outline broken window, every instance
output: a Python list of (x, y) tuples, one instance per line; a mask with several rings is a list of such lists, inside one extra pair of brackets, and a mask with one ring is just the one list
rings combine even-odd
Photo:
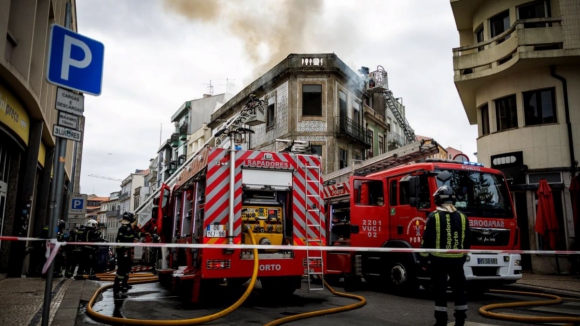
[(266, 116), (267, 123), (267, 127), (271, 127), (275, 125), (275, 121), (276, 101), (276, 96), (274, 95), (268, 98), (267, 117)]
[(302, 116), (322, 116), (322, 85), (303, 85), (302, 90)]

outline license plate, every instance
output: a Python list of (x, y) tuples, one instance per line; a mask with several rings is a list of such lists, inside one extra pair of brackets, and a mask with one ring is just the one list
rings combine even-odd
[(207, 225), (206, 236), (209, 237), (226, 237), (225, 225), (210, 225), (208, 227)]
[(497, 258), (478, 258), (478, 264), (497, 264)]

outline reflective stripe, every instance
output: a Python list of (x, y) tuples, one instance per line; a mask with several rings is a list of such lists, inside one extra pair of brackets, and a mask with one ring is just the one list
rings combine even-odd
[[(448, 253), (434, 252), (430, 254), (437, 257), (446, 258), (460, 258), (464, 256), (466, 254), (460, 253)], [(440, 243), (440, 225), (439, 216), (438, 212), (435, 214), (436, 218), (436, 226), (437, 230), (436, 237), (436, 249), (444, 249), (446, 248), (441, 248)], [(460, 215), (462, 218), (462, 244), (460, 249), (464, 249), (463, 247), (463, 243), (465, 235), (465, 222), (464, 215), (460, 213)], [(448, 217), (447, 221), (448, 225), (450, 223), (450, 219)]]
[(464, 249), (465, 230), (466, 222), (466, 216), (461, 213), (459, 213), (461, 218), (462, 226), (462, 236), (461, 249)]
[(461, 306), (456, 306), (455, 309), (455, 311), (464, 311), (468, 310), (468, 306), (466, 305), (459, 305)]
[(434, 248), (440, 249), (440, 223), (439, 214), (438, 212), (433, 216), (435, 217), (436, 225), (436, 247)]
[(435, 311), (438, 311), (447, 312), (447, 307), (445, 307), (435, 306)]

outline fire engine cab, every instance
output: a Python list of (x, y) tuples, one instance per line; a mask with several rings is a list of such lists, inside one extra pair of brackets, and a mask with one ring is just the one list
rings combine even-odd
[[(442, 185), (448, 185), (456, 192), (456, 208), (468, 216), (472, 234), (472, 249), (514, 250), (519, 248), (519, 233), (514, 209), (505, 177), (500, 171), (483, 167), (477, 163), (427, 159), (421, 163), (410, 163), (422, 156), (429, 155), (430, 151), (425, 144), (411, 145), (401, 153), (388, 153), (382, 160), (382, 164), (392, 165), (383, 171), (373, 172), (372, 164), (355, 169), (355, 175), (336, 174), (325, 177), (327, 185), (324, 189), (327, 214), (328, 246), (392, 248), (416, 248), (420, 246), (427, 216), (436, 209), (432, 194)], [(327, 252), (326, 279), (344, 277), (348, 287), (363, 277), (367, 282), (386, 284), (394, 291), (408, 290), (429, 282), (429, 276), (419, 268), (418, 253), (345, 252)], [(474, 289), (483, 290), (493, 283), (513, 283), (522, 277), (519, 254), (469, 254), (464, 268), (466, 277)], [(332, 182), (342, 178), (341, 182)]]

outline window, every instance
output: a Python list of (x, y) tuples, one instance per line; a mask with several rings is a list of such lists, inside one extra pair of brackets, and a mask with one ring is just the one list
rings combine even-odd
[(397, 206), (397, 180), (393, 180), (391, 181), (390, 181), (389, 200), (389, 204), (392, 206)]
[(355, 101), (354, 103), (353, 101), (353, 118), (354, 122), (358, 125), (360, 125), (360, 103)]
[[(476, 43), (480, 43), (484, 41), (484, 30), (483, 25), (481, 25), (476, 29), (475, 33)], [(480, 46), (482, 47), (478, 47), (478, 51), (480, 51), (484, 50), (484, 46)]]
[(266, 116), (267, 122), (267, 127), (271, 127), (275, 125), (275, 107), (276, 97), (275, 95), (268, 98), (267, 117)]
[(490, 133), (489, 118), (489, 114), (488, 105), (486, 104), (480, 108), (481, 114), (481, 121), (482, 131), (482, 135), (487, 135)]
[(384, 205), (383, 183), (381, 181), (361, 180), (354, 180), (355, 204), (359, 205), (382, 206)]
[(370, 139), (371, 145), (373, 145), (368, 151), (369, 153), (369, 157), (373, 157), (374, 155), (373, 147), (374, 147), (374, 133), (372, 129), (367, 129), (367, 134)]
[(523, 101), (525, 120), (525, 126), (549, 123), (556, 123), (555, 104), (555, 93), (553, 88), (549, 89), (537, 90), (523, 93)]
[(378, 137), (378, 141), (379, 153), (380, 154), (384, 153), (384, 137), (379, 135)]
[(316, 155), (322, 157), (322, 145), (311, 145), (311, 151), (313, 155)]
[[(550, 13), (549, 2), (543, 0), (541, 1), (537, 1), (522, 5), (517, 9), (518, 15), (518, 19), (526, 19), (541, 18), (550, 17)], [(524, 28), (546, 27), (548, 25), (545, 23), (525, 23)]]
[(410, 201), (410, 189), (409, 182), (400, 182), (399, 185), (399, 205), (408, 205)]
[(497, 100), (495, 100), (496, 108), (496, 112), (497, 130), (500, 131), (506, 130), (512, 128), (517, 128), (517, 114), (516, 99), (515, 95), (511, 95)]
[(322, 85), (303, 85), (302, 90), (302, 114), (305, 116), (322, 116)]
[(339, 170), (348, 166), (348, 151), (347, 151), (343, 149), (339, 149)]
[[(497, 15), (496, 15), (489, 19), (490, 25), (490, 34), (491, 38), (492, 38), (502, 33), (508, 29), (509, 29), (510, 25), (509, 10), (507, 10)], [(497, 42), (500, 43), (502, 42)]]
[(341, 121), (341, 123), (345, 123), (345, 119), (347, 116), (347, 97), (345, 93), (341, 91), (339, 91), (339, 114)]

